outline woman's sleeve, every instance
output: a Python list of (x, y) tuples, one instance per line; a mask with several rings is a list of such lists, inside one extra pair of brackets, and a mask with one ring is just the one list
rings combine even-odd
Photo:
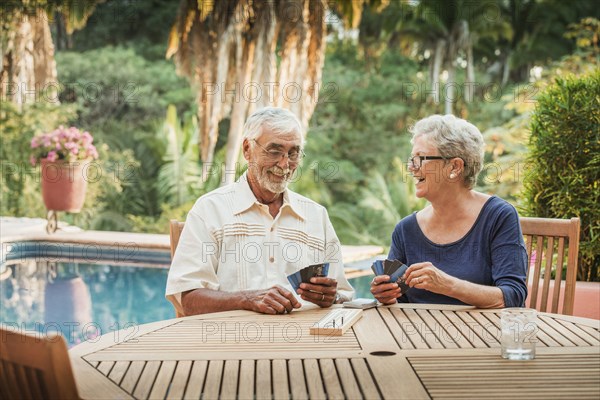
[(510, 205), (506, 203), (506, 207), (503, 208), (492, 232), (491, 243), (492, 273), (493, 284), (502, 290), (504, 299), (505, 307), (520, 307), (524, 306), (527, 295), (526, 275), (527, 269), (527, 255), (518, 215), (515, 209)]

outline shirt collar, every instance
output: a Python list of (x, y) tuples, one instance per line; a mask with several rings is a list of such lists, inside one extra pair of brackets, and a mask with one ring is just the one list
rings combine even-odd
[[(235, 184), (234, 190), (235, 192), (234, 196), (235, 200), (233, 214), (240, 214), (250, 209), (252, 206), (260, 204), (250, 188), (247, 176), (247, 172), (244, 173)], [(283, 194), (283, 201), (282, 210), (287, 208), (300, 219), (304, 221), (305, 217), (300, 211), (299, 195), (292, 191), (286, 188)]]

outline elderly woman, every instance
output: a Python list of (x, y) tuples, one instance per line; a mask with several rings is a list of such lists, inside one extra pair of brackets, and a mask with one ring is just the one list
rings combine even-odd
[(409, 266), (403, 277), (410, 288), (403, 294), (396, 282), (390, 282), (387, 275), (375, 276), (370, 289), (377, 300), (384, 304), (402, 302), (473, 305), (479, 308), (494, 308), (523, 306), (527, 294), (526, 279), (527, 257), (517, 213), (513, 206), (498, 197), (486, 195), (472, 189), (482, 168), (484, 148), (483, 138), (479, 130), (469, 122), (450, 115), (433, 115), (417, 122), (412, 129), (412, 153), (408, 161), (408, 168), (415, 181), (417, 197), (426, 199), (431, 203), (423, 209), (404, 218), (398, 223), (393, 233), (389, 259), (397, 259)]

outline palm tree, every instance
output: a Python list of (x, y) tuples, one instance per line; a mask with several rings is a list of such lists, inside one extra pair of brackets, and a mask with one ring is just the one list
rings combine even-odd
[(2, 98), (17, 104), (28, 104), (40, 99), (50, 103), (58, 103), (58, 88), (54, 48), (49, 25), (52, 15), (61, 14), (66, 22), (66, 29), (68, 33), (83, 27), (99, 1), (95, 0), (80, 1), (76, 0), (41, 0), (33, 1), (21, 0), (8, 2), (2, 5), (2, 14), (0, 23), (2, 68), (0, 74), (0, 94)]
[[(228, 135), (225, 172), (234, 170), (239, 156), (243, 123), (247, 115), (256, 108), (269, 105), (285, 107), (293, 111), (306, 127), (316, 105), (324, 57), (326, 28), (325, 23), (326, 1), (292, 0), (236, 0), (213, 2), (193, 0), (182, 0), (177, 20), (172, 29), (166, 58), (174, 56), (179, 72), (188, 77), (197, 90), (200, 159), (204, 163), (212, 163), (219, 132), (218, 124), (228, 114), (231, 121)], [(224, 173), (225, 181), (232, 181), (234, 174)]]
[[(306, 129), (317, 103), (325, 54), (326, 18), (330, 13), (327, 0), (235, 0), (219, 1), (181, 0), (178, 16), (170, 35), (166, 58), (174, 57), (179, 72), (188, 78), (197, 91), (200, 160), (206, 164), (212, 163), (219, 133), (219, 122), (227, 116), (231, 117), (227, 139), (225, 168), (223, 172), (223, 183), (229, 183), (234, 179), (242, 137), (242, 129), (245, 118), (257, 108), (270, 105), (291, 109)], [(359, 22), (364, 4), (381, 8), (386, 5), (387, 0), (341, 0), (331, 4), (348, 26), (355, 27)], [(203, 168), (203, 179), (207, 178), (208, 168)]]
[[(444, 1), (440, 0), (422, 0), (413, 7), (406, 7), (403, 11), (406, 15), (392, 29), (397, 31), (402, 41), (411, 40), (417, 43), (421, 51), (431, 52), (430, 71), (431, 92), (434, 101), (439, 103), (441, 91), (445, 94), (445, 113), (452, 113), (453, 105), (457, 98), (455, 76), (459, 57), (464, 57), (466, 62), (466, 81), (464, 87), (465, 101), (471, 102), (473, 98), (475, 79), (473, 48), (481, 38), (491, 37), (495, 38), (506, 33), (506, 22), (496, 14), (491, 18), (485, 14), (495, 7), (496, 2), (476, 2), (465, 0)], [(443, 88), (440, 84), (440, 74), (444, 68), (448, 74), (447, 83)]]

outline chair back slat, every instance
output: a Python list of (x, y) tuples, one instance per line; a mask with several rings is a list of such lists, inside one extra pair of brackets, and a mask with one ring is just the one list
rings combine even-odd
[(170, 220), (170, 227), (169, 225), (170, 237), (171, 258), (173, 258), (181, 235), (181, 233), (184, 227), (185, 222), (180, 222), (176, 220)]
[(16, 399), (23, 398), (23, 395), (20, 389), (20, 385), (17, 382), (17, 376), (13, 364), (8, 362), (4, 362), (4, 371), (6, 378), (5, 380), (7, 385), (8, 399)]
[(558, 313), (559, 305), (560, 291), (562, 286), (562, 275), (564, 269), (565, 237), (559, 237), (558, 243), (557, 256), (557, 261), (555, 273), (555, 276), (561, 277), (561, 279), (556, 281), (554, 288), (552, 299), (552, 307), (551, 312)]
[(31, 383), (27, 380), (28, 370), (32, 369), (17, 364), (13, 364), (15, 372), (17, 378), (16, 382), (21, 391), (22, 398), (27, 399), (34, 399), (32, 394), (30, 388)]
[(535, 259), (533, 263), (532, 262), (533, 253), (529, 253), (528, 258), (529, 264), (529, 268), (533, 268), (533, 280), (531, 281), (531, 285), (530, 300), (531, 304), (537, 304), (540, 275), (541, 275), (541, 269), (543, 249), (543, 237), (537, 236), (538, 237), (532, 236), (532, 241), (536, 238), (535, 255)]
[(571, 218), (572, 223), (570, 227), (569, 234), (568, 256), (566, 278), (565, 298), (567, 299), (572, 298), (573, 300), (568, 305), (565, 301), (563, 312), (564, 314), (572, 315), (573, 311), (575, 291), (575, 287), (577, 279), (578, 269), (577, 270), (578, 262), (578, 255), (580, 236), (580, 222), (579, 218)]
[[(527, 301), (529, 306), (543, 312), (547, 311), (572, 315), (575, 291), (575, 284), (577, 277), (577, 265), (579, 242), (579, 234), (580, 222), (578, 218), (568, 220), (541, 218), (532, 218), (522, 217), (520, 220), (528, 255), (528, 261), (527, 282), (531, 287)], [(566, 261), (566, 277), (564, 286), (562, 282), (562, 277)], [(535, 256), (535, 260), (531, 259)]]
[[(170, 236), (171, 261), (173, 259), (177, 248), (180, 237), (184, 227), (185, 223), (175, 220), (170, 220), (169, 226)], [(185, 316), (180, 313), (176, 308), (175, 313), (177, 318)]]
[(541, 302), (540, 311), (546, 311), (547, 307), (548, 298), (550, 291), (550, 284), (552, 273), (553, 260), (554, 250), (554, 237), (550, 237), (546, 238), (546, 249), (544, 258), (545, 260), (545, 266), (543, 280), (543, 288), (541, 298)]
[(28, 334), (0, 327), (0, 359), (2, 363), (0, 381), (4, 387), (8, 399), (43, 398), (64, 398), (75, 399), (79, 398), (65, 342), (61, 336), (55, 335)]
[(529, 264), (531, 261), (532, 248), (533, 244), (534, 237), (531, 235), (525, 235), (524, 233), (524, 240), (526, 245), (526, 249), (528, 256), (528, 264), (526, 274), (526, 282), (530, 282), (530, 273), (532, 269)]
[(46, 398), (48, 397), (47, 390), (45, 387), (44, 382), (42, 378), (42, 372), (39, 370), (28, 368), (27, 371), (27, 379), (30, 384), (29, 386), (32, 393), (32, 397), (35, 399)]

